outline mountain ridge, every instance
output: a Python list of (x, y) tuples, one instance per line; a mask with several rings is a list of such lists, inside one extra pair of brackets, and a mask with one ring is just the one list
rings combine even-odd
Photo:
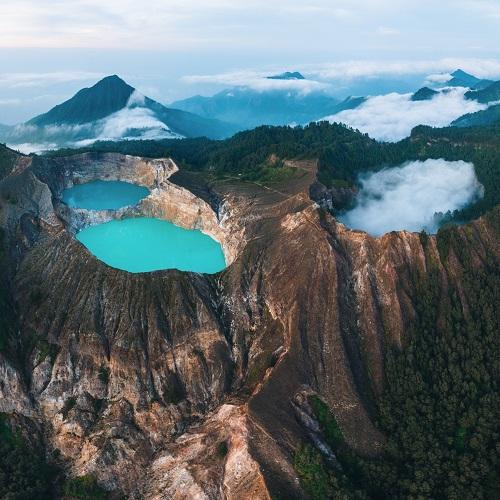
[(55, 106), (45, 113), (39, 115), (18, 126), (0, 129), (0, 138), (13, 145), (28, 143), (49, 144), (50, 148), (67, 146), (73, 143), (103, 139), (124, 139), (131, 137), (163, 138), (168, 137), (200, 137), (205, 136), (212, 139), (222, 139), (232, 135), (238, 130), (234, 125), (215, 119), (203, 117), (183, 110), (170, 108), (141, 94), (117, 75), (111, 75), (100, 80), (92, 86), (80, 90), (69, 99)]
[(124, 108), (127, 104), (130, 97), (135, 91), (133, 87), (129, 85), (122, 79), (116, 75), (112, 75), (102, 79), (91, 87), (81, 89), (74, 96), (60, 104), (55, 106), (47, 112), (30, 119), (27, 123), (29, 125), (42, 126), (58, 124), (80, 124), (87, 123), (101, 119)]

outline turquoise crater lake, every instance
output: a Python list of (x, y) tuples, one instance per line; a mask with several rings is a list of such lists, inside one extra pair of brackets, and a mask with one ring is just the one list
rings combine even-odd
[(114, 268), (136, 273), (170, 269), (203, 273), (215, 273), (224, 269), (226, 264), (221, 245), (214, 239), (198, 230), (188, 230), (177, 226), (170, 222), (160, 219), (143, 217), (118, 220), (84, 228), (75, 237), (90, 250), (92, 254), (105, 263)]
[(134, 206), (141, 200), (149, 195), (150, 191), (145, 187), (122, 181), (110, 181), (97, 180), (86, 183), (79, 184), (67, 189), (62, 192), (62, 200), (69, 206), (73, 208), (81, 208), (91, 210), (116, 210), (128, 206)]

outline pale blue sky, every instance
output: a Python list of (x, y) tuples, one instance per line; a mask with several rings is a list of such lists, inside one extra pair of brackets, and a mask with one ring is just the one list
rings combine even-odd
[(165, 103), (197, 93), (209, 93), (233, 83), (241, 83), (247, 78), (252, 81), (266, 73), (289, 69), (300, 69), (314, 80), (339, 82), (344, 76), (369, 78), (375, 75), (419, 75), (448, 70), (461, 66), (481, 76), (500, 76), (500, 0), (421, 0), (417, 2), (396, 0), (143, 0), (1, 0), (0, 13), (0, 123), (15, 123), (45, 110), (107, 74), (117, 73), (145, 93)]

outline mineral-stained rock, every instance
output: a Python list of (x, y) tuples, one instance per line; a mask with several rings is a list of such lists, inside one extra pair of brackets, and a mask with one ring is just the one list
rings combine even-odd
[[(433, 236), (428, 238), (425, 252), (419, 235), (402, 231), (376, 238), (346, 228), (310, 199), (309, 188), (315, 180), (316, 162), (287, 162), (297, 168), (297, 176), (285, 185), (273, 188), (235, 181), (215, 182), (210, 187), (211, 204), (168, 179), (178, 169), (171, 160), (149, 160), (112, 154), (88, 154), (67, 158), (26, 160), (0, 183), (0, 193), (14, 193), (18, 202), (1, 206), (0, 221), (6, 235), (8, 265), (5, 275), (18, 317), (17, 355), (0, 355), (0, 411), (25, 415), (42, 427), (49, 448), (58, 449), (70, 475), (95, 474), (104, 487), (147, 498), (268, 499), (273, 493), (292, 498), (304, 496), (292, 465), (294, 449), (315, 430), (303, 402), (303, 394), (316, 393), (331, 407), (349, 445), (360, 454), (377, 455), (385, 439), (373, 424), (374, 397), (384, 386), (384, 350), (387, 345), (404, 348), (406, 326), (415, 313), (413, 276), (424, 273), (431, 258), (444, 280), (460, 281), (460, 265), (448, 255), (450, 266), (444, 267)], [(80, 227), (100, 221), (138, 215), (160, 216), (188, 228), (199, 228), (221, 241), (229, 267), (215, 276), (173, 271), (133, 274), (111, 268), (96, 259), (73, 236)], [(152, 194), (135, 207), (104, 213), (70, 210), (59, 200), (62, 188), (97, 178), (134, 181), (150, 188)], [(473, 233), (478, 266), (486, 253), (498, 255), (500, 247), (485, 219), (480, 219), (466, 228)]]

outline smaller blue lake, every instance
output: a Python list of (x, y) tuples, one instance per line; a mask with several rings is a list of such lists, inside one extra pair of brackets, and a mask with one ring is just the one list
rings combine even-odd
[(75, 237), (90, 250), (92, 254), (111, 267), (135, 273), (169, 269), (206, 273), (213, 273), (223, 270), (226, 266), (225, 260), (221, 245), (212, 238), (198, 230), (188, 230), (177, 226), (165, 220), (144, 217), (119, 220), (84, 228)]
[(69, 206), (73, 208), (81, 208), (91, 210), (116, 210), (126, 206), (134, 206), (141, 200), (149, 195), (150, 191), (145, 187), (122, 181), (108, 181), (97, 180), (82, 184), (79, 184), (67, 189), (62, 192), (62, 200)]

